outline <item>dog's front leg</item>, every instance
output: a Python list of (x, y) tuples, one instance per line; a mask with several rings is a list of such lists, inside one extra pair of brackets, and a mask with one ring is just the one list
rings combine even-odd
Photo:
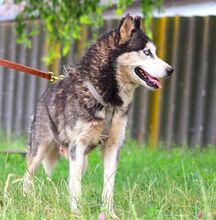
[(122, 116), (121, 114), (115, 113), (114, 114), (112, 119), (111, 126), (109, 132), (109, 136), (106, 144), (103, 150), (104, 173), (104, 183), (102, 197), (102, 208), (113, 218), (117, 218), (113, 210), (113, 196), (115, 177), (116, 172), (118, 163), (119, 153), (120, 147), (123, 141), (125, 133), (125, 130), (127, 122), (127, 116)]
[(85, 146), (84, 146), (79, 142), (77, 143), (71, 143), (69, 147), (69, 154), (68, 152), (69, 157), (69, 161), (70, 167), (69, 166), (70, 172), (69, 180), (70, 200), (70, 201), (72, 212), (77, 213), (79, 212), (78, 207), (78, 202), (80, 198), (81, 194), (81, 181), (83, 165), (84, 160), (84, 156)]

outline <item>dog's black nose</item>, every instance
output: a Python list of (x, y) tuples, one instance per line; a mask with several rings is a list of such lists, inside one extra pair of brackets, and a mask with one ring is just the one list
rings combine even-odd
[(171, 76), (174, 71), (174, 69), (172, 67), (168, 67), (166, 68), (167, 76)]

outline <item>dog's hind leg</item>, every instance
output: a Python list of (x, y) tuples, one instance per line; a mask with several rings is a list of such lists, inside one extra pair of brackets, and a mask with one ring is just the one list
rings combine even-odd
[(48, 143), (46, 142), (42, 143), (44, 144), (39, 144), (39, 145), (36, 152), (30, 150), (30, 151), (27, 156), (27, 170), (24, 176), (23, 188), (23, 192), (26, 193), (28, 193), (31, 187), (36, 170), (41, 163), (48, 148)]
[(59, 148), (57, 144), (54, 142), (52, 142), (49, 146), (46, 152), (42, 161), (42, 164), (47, 175), (50, 176), (51, 176), (52, 169), (53, 169), (56, 163), (60, 156)]

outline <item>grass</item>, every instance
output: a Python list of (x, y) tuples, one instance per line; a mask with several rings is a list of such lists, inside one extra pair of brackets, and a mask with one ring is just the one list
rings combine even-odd
[(26, 150), (26, 138), (23, 136), (15, 137), (17, 136), (12, 136), (9, 138), (6, 134), (2, 133), (0, 133), (0, 152), (1, 150), (14, 149), (19, 150), (23, 151), (21, 150)]
[[(214, 219), (216, 215), (216, 149), (198, 150), (175, 149), (168, 151), (163, 150), (153, 151), (144, 148), (137, 148), (135, 142), (129, 141), (125, 145), (121, 152), (119, 167), (117, 174), (115, 192), (115, 211), (121, 219)], [(68, 172), (68, 162), (64, 160), (60, 160), (55, 169), (52, 180), (48, 179), (41, 168), (35, 180), (35, 186), (31, 194), (26, 197), (22, 195), (22, 177), (25, 170), (25, 161), (22, 155), (0, 155), (0, 219), (72, 219), (69, 207), (67, 186)], [(83, 179), (83, 195), (81, 203), (82, 209), (82, 214), (81, 219), (96, 219), (100, 211), (100, 196), (102, 189), (102, 165), (100, 151), (96, 150), (89, 155), (89, 167), (86, 174)]]

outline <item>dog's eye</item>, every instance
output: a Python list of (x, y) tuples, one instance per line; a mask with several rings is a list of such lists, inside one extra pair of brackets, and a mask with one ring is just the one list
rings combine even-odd
[(148, 50), (145, 50), (143, 51), (145, 55), (149, 56), (150, 54), (151, 56), (151, 52), (148, 48)]

